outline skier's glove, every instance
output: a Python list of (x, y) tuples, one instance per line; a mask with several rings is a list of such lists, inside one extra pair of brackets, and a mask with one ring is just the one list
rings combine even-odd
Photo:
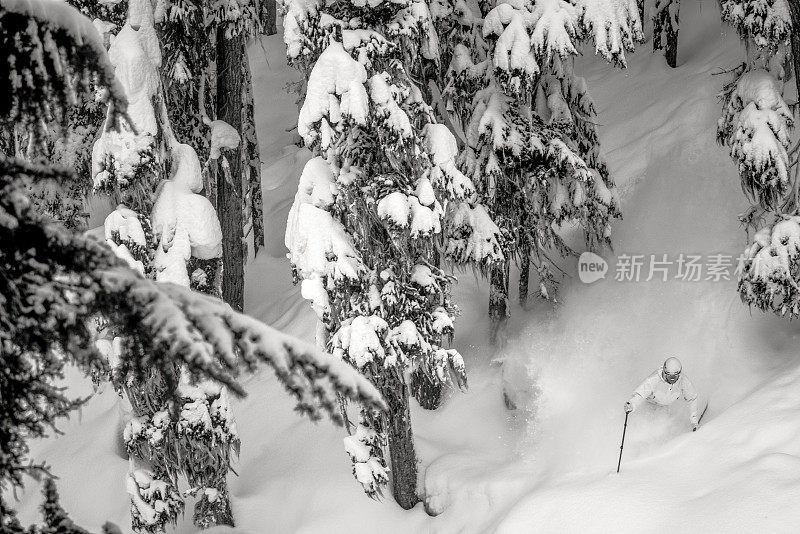
[(633, 407), (631, 403), (630, 402), (626, 402), (624, 406), (624, 409), (626, 414), (631, 412), (633, 411)]

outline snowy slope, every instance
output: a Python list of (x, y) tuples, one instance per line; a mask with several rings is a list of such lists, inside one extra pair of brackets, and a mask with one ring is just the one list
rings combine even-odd
[[(249, 398), (234, 404), (243, 446), (231, 488), (239, 532), (486, 532), (797, 531), (800, 526), (800, 373), (796, 364), (797, 326), (773, 317), (752, 315), (738, 301), (734, 282), (614, 282), (613, 254), (606, 255), (613, 267), (608, 278), (587, 287), (577, 280), (574, 261), (566, 266), (572, 277), (563, 284), (558, 308), (539, 302), (528, 313), (514, 308), (506, 347), (499, 352), (487, 346), (486, 287), (463, 273), (455, 295), (464, 312), (456, 324), (456, 343), (466, 358), (470, 392), (454, 394), (439, 412), (412, 411), (428, 504), (441, 515), (430, 518), (421, 505), (405, 513), (388, 498), (383, 503), (366, 499), (350, 473), (350, 463), (342, 447), (343, 431), (325, 423), (314, 425), (292, 413), (291, 405), (269, 372), (246, 380)], [(621, 189), (625, 219), (615, 226), (615, 254), (738, 254), (745, 240), (735, 216), (746, 206), (731, 159), (713, 140), (719, 108), (715, 95), (725, 78), (710, 73), (739, 63), (743, 52), (734, 31), (720, 25), (716, 2), (683, 5), (679, 69), (667, 70), (662, 56), (649, 52), (650, 42), (629, 57), (628, 71), (611, 68), (588, 52), (576, 69), (585, 74), (598, 108), (604, 152)], [(298, 77), (285, 63), (280, 37), (274, 35), (252, 50), (264, 178), (266, 250), (249, 264), (245, 294), (247, 312), (293, 334), (312, 340), (315, 318), (291, 282), (283, 241), (285, 222), (307, 152), (294, 146), (297, 106), (282, 87)], [(48, 461), (58, 476), (64, 505), (78, 522), (96, 530), (106, 519), (129, 525), (123, 478), (128, 464), (119, 450), (119, 406), (108, 387), (78, 417), (62, 425), (66, 435), (34, 444), (34, 456)], [(621, 474), (615, 475), (624, 404), (634, 387), (668, 355), (679, 355), (695, 385), (712, 400), (702, 428), (694, 435), (684, 427), (665, 435), (640, 412), (632, 414)], [(504, 358), (506, 381), (515, 387), (523, 408), (512, 414), (503, 407), (501, 369), (490, 361)], [(33, 520), (40, 496), (32, 487), (19, 502), (24, 520)], [(193, 532), (188, 515), (178, 532)]]

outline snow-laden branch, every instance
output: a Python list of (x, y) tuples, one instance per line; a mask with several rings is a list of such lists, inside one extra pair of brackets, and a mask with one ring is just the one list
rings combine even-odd
[[(22, 177), (34, 168), (1, 161), (0, 166), (0, 237), (3, 257), (11, 257), (17, 253), (23, 266), (31, 262), (48, 261), (51, 269), (70, 286), (61, 297), (54, 297), (48, 288), (53, 282), (42, 279), (43, 289), (35, 289), (37, 296), (22, 300), (34, 305), (40, 299), (60, 298), (60, 307), (41, 304), (42, 328), (52, 323), (54, 313), (60, 314), (56, 320), (77, 324), (99, 312), (109, 318), (122, 335), (133, 335), (144, 344), (144, 354), (124, 350), (122, 357), (135, 370), (141, 371), (149, 366), (163, 368), (180, 361), (195, 377), (216, 380), (242, 396), (246, 392), (234, 379), (241, 368), (253, 371), (261, 362), (271, 366), (284, 387), (297, 399), (297, 409), (316, 420), (325, 412), (336, 422), (341, 422), (336, 400), (337, 393), (356, 399), (373, 408), (380, 409), (385, 405), (373, 385), (344, 362), (333, 359), (306, 343), (284, 334), (252, 318), (237, 312), (220, 300), (178, 286), (153, 282), (132, 270), (103, 243), (73, 234), (35, 213), (24, 195)], [(69, 351), (75, 348), (78, 360), (85, 364), (97, 363), (101, 359), (91, 339), (53, 340)], [(14, 284), (15, 276), (28, 280), (24, 268), (20, 274), (3, 272), (4, 278)]]
[(4, 95), (0, 104), (0, 120), (10, 123), (20, 122), (40, 133), (43, 120), (53, 115), (64, 116), (68, 108), (84, 97), (94, 97), (94, 90), (88, 82), (94, 78), (102, 91), (101, 98), (110, 104), (109, 119), (114, 124), (126, 114), (127, 102), (124, 91), (114, 76), (114, 69), (109, 60), (100, 35), (92, 22), (66, 3), (49, 0), (0, 0), (0, 25), (5, 43), (16, 43), (16, 46), (3, 46), (0, 58), (0, 94)]
[(748, 1), (734, 0), (720, 0), (722, 19), (734, 27), (743, 39), (752, 39), (756, 46), (763, 47), (780, 42), (788, 42), (791, 35), (792, 25), (788, 4), (786, 0), (752, 0)]
[(777, 208), (785, 199), (785, 195), (790, 191), (789, 160), (788, 150), (790, 143), (789, 131), (793, 125), (793, 118), (789, 108), (783, 99), (781, 83), (766, 70), (758, 69), (748, 71), (741, 75), (725, 96), (728, 102), (718, 123), (717, 137), (719, 142), (729, 145), (731, 155), (738, 165), (743, 190), (751, 196), (753, 200), (766, 208)]
[(595, 46), (595, 50), (608, 61), (624, 66), (626, 66), (625, 51), (632, 51), (636, 42), (643, 41), (642, 24), (639, 15), (636, 0), (581, 0), (577, 3), (582, 7), (581, 18), (581, 23), (585, 31), (592, 36)]
[(586, 39), (594, 42), (596, 52), (609, 61), (625, 67), (625, 51), (632, 51), (635, 43), (643, 39), (642, 28), (635, 0), (581, 0), (575, 3), (562, 0), (540, 0), (531, 5), (516, 1), (499, 2), (486, 16), (482, 28), (483, 37), (491, 39), (493, 48), (491, 56), (499, 80), (506, 91), (518, 93), (534, 83), (536, 78), (546, 67), (554, 56), (564, 58), (578, 54), (576, 47), (579, 40)]

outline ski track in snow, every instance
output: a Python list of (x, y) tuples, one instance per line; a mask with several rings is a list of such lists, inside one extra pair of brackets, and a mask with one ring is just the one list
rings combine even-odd
[[(643, 532), (796, 531), (800, 521), (800, 373), (796, 367), (797, 326), (781, 319), (750, 312), (739, 301), (734, 282), (614, 282), (613, 261), (606, 279), (589, 286), (579, 283), (575, 260), (564, 263), (572, 277), (562, 284), (557, 308), (535, 301), (527, 312), (514, 308), (504, 349), (487, 347), (486, 285), (461, 272), (455, 296), (463, 311), (456, 324), (456, 344), (465, 356), (470, 382), (468, 393), (452, 393), (444, 407), (434, 413), (412, 408), (421, 479), (438, 516), (431, 519), (420, 505), (405, 513), (388, 496), (381, 504), (365, 497), (353, 477), (342, 443), (344, 431), (324, 422), (314, 425), (292, 413), (292, 404), (268, 371), (244, 380), (250, 396), (233, 404), (242, 441), (242, 454), (230, 483), (238, 532)], [(747, 206), (727, 150), (715, 144), (715, 125), (721, 111), (715, 95), (726, 78), (710, 74), (738, 63), (744, 52), (734, 31), (720, 24), (716, 3), (685, 3), (681, 15), (679, 68), (671, 72), (649, 41), (629, 56), (628, 70), (612, 69), (587, 46), (575, 71), (584, 73), (598, 108), (602, 149), (622, 194), (624, 220), (615, 224), (615, 254), (739, 254), (745, 242), (736, 217)], [(247, 311), (286, 332), (313, 340), (315, 317), (292, 283), (283, 240), (286, 219), (308, 151), (296, 147), (297, 98), (283, 87), (299, 75), (287, 66), (279, 34), (263, 40), (267, 58), (258, 43), (251, 49), (259, 134), (262, 153), (266, 248), (248, 266), (245, 294)], [(120, 440), (122, 424), (115, 393), (107, 386), (78, 416), (62, 425), (65, 435), (32, 444), (32, 456), (53, 465), (64, 505), (78, 523), (96, 531), (108, 519), (129, 530), (128, 500), (122, 483), (128, 466)], [(626, 401), (638, 383), (670, 355), (678, 356), (698, 390), (712, 402), (696, 435), (680, 424), (681, 410), (672, 418), (631, 414), (621, 474), (615, 474)], [(18, 502), (23, 521), (35, 521), (41, 496), (33, 483)], [(507, 411), (501, 399), (504, 382), (521, 409)], [(178, 533), (192, 532), (190, 502)]]

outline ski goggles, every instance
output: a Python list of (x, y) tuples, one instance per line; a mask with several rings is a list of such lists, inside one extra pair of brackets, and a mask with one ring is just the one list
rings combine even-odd
[(668, 373), (665, 371), (663, 371), (664, 380), (670, 384), (673, 384), (678, 381), (678, 380), (680, 376), (680, 370), (676, 373), (672, 374)]

